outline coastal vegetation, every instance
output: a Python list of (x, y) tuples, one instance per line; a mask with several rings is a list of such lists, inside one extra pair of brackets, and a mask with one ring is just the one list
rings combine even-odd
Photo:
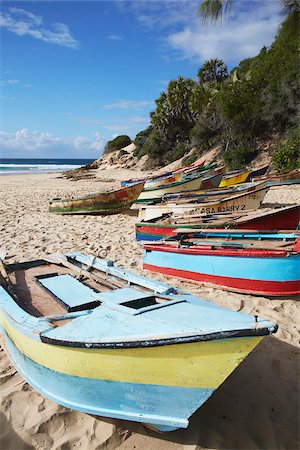
[(115, 138), (114, 139), (107, 142), (105, 148), (104, 153), (109, 153), (113, 151), (119, 150), (125, 147), (130, 144), (132, 142), (129, 136), (125, 135), (120, 135)]
[[(300, 160), (298, 155), (299, 143), (299, 132), (296, 127), (299, 116), (299, 2), (292, 1), (286, 2), (285, 18), (272, 45), (268, 48), (263, 47), (257, 56), (243, 60), (229, 72), (226, 63), (219, 59), (212, 59), (205, 62), (199, 70), (195, 79), (181, 76), (170, 81), (167, 88), (155, 102), (157, 107), (151, 114), (151, 125), (137, 135), (134, 141), (136, 145), (135, 156), (139, 157), (147, 155), (161, 164), (166, 164), (180, 158), (192, 148), (196, 148), (192, 156), (194, 160), (214, 145), (223, 145), (223, 158), (232, 169), (243, 167), (258, 155), (259, 141), (269, 139), (275, 134), (282, 136), (282, 142), (272, 157), (277, 169), (281, 171), (290, 170), (300, 166)], [(217, 19), (232, 6), (231, 2), (207, 1), (201, 4), (214, 9), (219, 4), (216, 15), (205, 15)], [(111, 142), (107, 144), (107, 151), (113, 148)]]

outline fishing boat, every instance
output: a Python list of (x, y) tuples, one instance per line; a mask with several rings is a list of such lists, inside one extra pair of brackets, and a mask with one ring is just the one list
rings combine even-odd
[(60, 214), (110, 214), (117, 213), (129, 208), (139, 196), (144, 186), (144, 182), (137, 183), (130, 186), (110, 191), (97, 193), (81, 197), (82, 198), (67, 198), (63, 199), (59, 198), (55, 198), (49, 202), (49, 212)]
[(176, 203), (186, 203), (186, 201), (192, 202), (195, 201), (200, 201), (200, 199), (208, 197), (212, 200), (221, 199), (233, 195), (240, 193), (252, 192), (256, 188), (267, 186), (267, 182), (249, 182), (247, 183), (243, 183), (238, 185), (221, 188), (203, 189), (198, 190), (181, 192), (172, 194), (166, 194), (162, 200), (166, 202), (171, 201), (176, 201)]
[(146, 181), (144, 187), (146, 189), (151, 188), (149, 189), (154, 188), (166, 185), (167, 184), (173, 183), (181, 181), (183, 177), (183, 173), (176, 173), (163, 177), (154, 178), (147, 180)]
[(269, 321), (239, 312), (231, 311), (167, 285), (116, 267), (112, 261), (87, 256), (74, 252), (67, 255), (49, 255), (39, 260), (7, 265), (0, 278), (0, 329), (4, 337), (6, 351), (12, 363), (26, 381), (35, 389), (45, 396), (61, 405), (90, 414), (145, 423), (160, 431), (170, 431), (188, 426), (190, 416), (204, 403), (266, 335), (275, 332), (277, 327)]
[(220, 182), (219, 187), (226, 187), (246, 182), (251, 172), (251, 170), (240, 170), (236, 171), (233, 171), (226, 174), (225, 174)]
[(204, 213), (199, 215), (181, 216), (174, 216), (170, 214), (165, 217), (157, 218), (149, 222), (144, 222), (136, 223), (135, 228), (137, 241), (155, 241), (174, 236), (179, 229), (185, 229), (186, 231), (208, 229), (212, 228), (243, 229), (264, 231), (271, 230), (294, 230), (298, 228), (300, 216), (300, 204), (296, 205), (279, 208), (263, 208), (258, 210), (239, 212), (227, 212), (211, 214)]
[(265, 166), (260, 167), (251, 171), (251, 172), (246, 180), (246, 182), (248, 182), (252, 180), (253, 178), (263, 176), (267, 171), (269, 167), (269, 165), (265, 165)]
[(203, 198), (201, 197), (197, 200), (192, 198), (190, 202), (187, 200), (183, 203), (178, 202), (178, 200), (156, 204), (141, 205), (138, 216), (139, 220), (148, 221), (157, 217), (161, 217), (162, 215), (171, 213), (179, 215), (186, 214), (208, 214), (224, 212), (233, 212), (258, 209), (262, 202), (269, 188), (263, 183), (261, 186), (257, 185), (250, 191), (244, 192), (214, 200), (208, 196)]
[(158, 186), (171, 183), (181, 181), (183, 177), (183, 173), (179, 173), (167, 172), (163, 174), (158, 176), (150, 176), (143, 179), (132, 179), (124, 181), (121, 181), (121, 187), (127, 187), (132, 185), (133, 184), (137, 183), (144, 182), (144, 187), (158, 187)]
[(293, 184), (299, 184), (300, 182), (300, 169), (296, 169), (298, 170), (291, 171), (286, 173), (269, 175), (256, 177), (253, 178), (252, 181), (267, 181), (269, 187), (270, 186), (284, 185)]
[(160, 201), (164, 195), (172, 193), (181, 192), (191, 190), (201, 189), (200, 188), (203, 178), (201, 174), (200, 176), (191, 180), (184, 181), (172, 183), (157, 187), (158, 188), (143, 189), (139, 196), (135, 202), (135, 204), (151, 202), (156, 201)]
[(194, 232), (182, 230), (176, 236), (177, 242), (167, 240), (163, 243), (144, 244), (145, 251), (144, 256), (144, 268), (151, 271), (177, 277), (198, 283), (216, 286), (228, 290), (256, 295), (279, 296), (295, 296), (300, 294), (300, 232), (286, 233), (267, 233), (243, 231), (227, 231), (214, 230), (199, 232)]

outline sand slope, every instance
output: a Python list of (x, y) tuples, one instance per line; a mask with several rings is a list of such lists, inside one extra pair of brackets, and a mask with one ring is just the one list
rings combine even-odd
[[(232, 309), (258, 314), (279, 324), (279, 330), (275, 337), (266, 338), (237, 369), (191, 419), (189, 429), (167, 434), (158, 434), (145, 429), (142, 425), (109, 420), (102, 420), (64, 408), (44, 398), (25, 383), (9, 362), (3, 350), (0, 353), (0, 449), (10, 450), (25, 449), (79, 449), (86, 450), (119, 448), (123, 450), (147, 448), (148, 450), (181, 449), (299, 449), (299, 302), (288, 299), (271, 300), (261, 297), (228, 293), (220, 290), (172, 280), (172, 283), (209, 300)], [(114, 187), (117, 183), (100, 181), (114, 178), (108, 171), (97, 171), (98, 179), (74, 181), (59, 178), (55, 175), (7, 176), (0, 178), (0, 244), (7, 248), (7, 262), (38, 258), (44, 253), (61, 252), (76, 250), (94, 255), (104, 249), (108, 257), (120, 265), (134, 271), (142, 272), (142, 248), (135, 242), (134, 225), (136, 218), (134, 212), (109, 216), (60, 216), (47, 213), (47, 201), (55, 196), (80, 195)], [(271, 188), (264, 201), (269, 204), (300, 202), (300, 186)], [(142, 175), (128, 172), (116, 174), (118, 179)], [(164, 276), (143, 273), (160, 280), (171, 281)]]

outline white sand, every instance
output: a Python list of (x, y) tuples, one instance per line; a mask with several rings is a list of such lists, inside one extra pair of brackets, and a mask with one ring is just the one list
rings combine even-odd
[[(145, 449), (151, 450), (178, 449), (299, 449), (298, 419), (299, 408), (299, 301), (287, 299), (270, 300), (266, 298), (231, 293), (181, 282), (144, 272), (148, 276), (172, 283), (211, 301), (235, 310), (258, 314), (279, 324), (279, 330), (275, 337), (266, 338), (238, 368), (191, 419), (189, 429), (163, 435), (148, 431), (142, 425), (100, 419), (64, 408), (44, 398), (30, 387), (12, 367), (2, 349), (0, 353), (0, 450), (30, 449), (80, 449), (85, 450), (104, 449)], [(55, 175), (26, 175), (0, 177), (0, 242), (7, 250), (6, 262), (21, 261), (38, 258), (47, 253), (77, 250), (89, 254), (94, 254), (105, 248), (108, 258), (115, 260), (118, 265), (142, 274), (142, 248), (135, 241), (135, 212), (106, 216), (61, 216), (48, 213), (48, 201), (53, 197), (85, 194), (115, 187), (118, 183), (100, 181), (115, 178), (128, 178), (142, 173), (98, 171), (99, 179), (87, 181), (81, 180), (76, 182), (59, 178)], [(265, 199), (266, 203), (287, 203), (300, 202), (300, 186), (271, 188)]]

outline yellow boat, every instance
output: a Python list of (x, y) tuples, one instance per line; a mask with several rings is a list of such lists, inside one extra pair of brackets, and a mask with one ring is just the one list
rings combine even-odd
[(229, 173), (224, 175), (219, 185), (219, 187), (226, 187), (246, 182), (246, 181), (249, 176), (251, 172), (251, 170), (244, 171), (243, 169), (242, 171), (237, 171)]

